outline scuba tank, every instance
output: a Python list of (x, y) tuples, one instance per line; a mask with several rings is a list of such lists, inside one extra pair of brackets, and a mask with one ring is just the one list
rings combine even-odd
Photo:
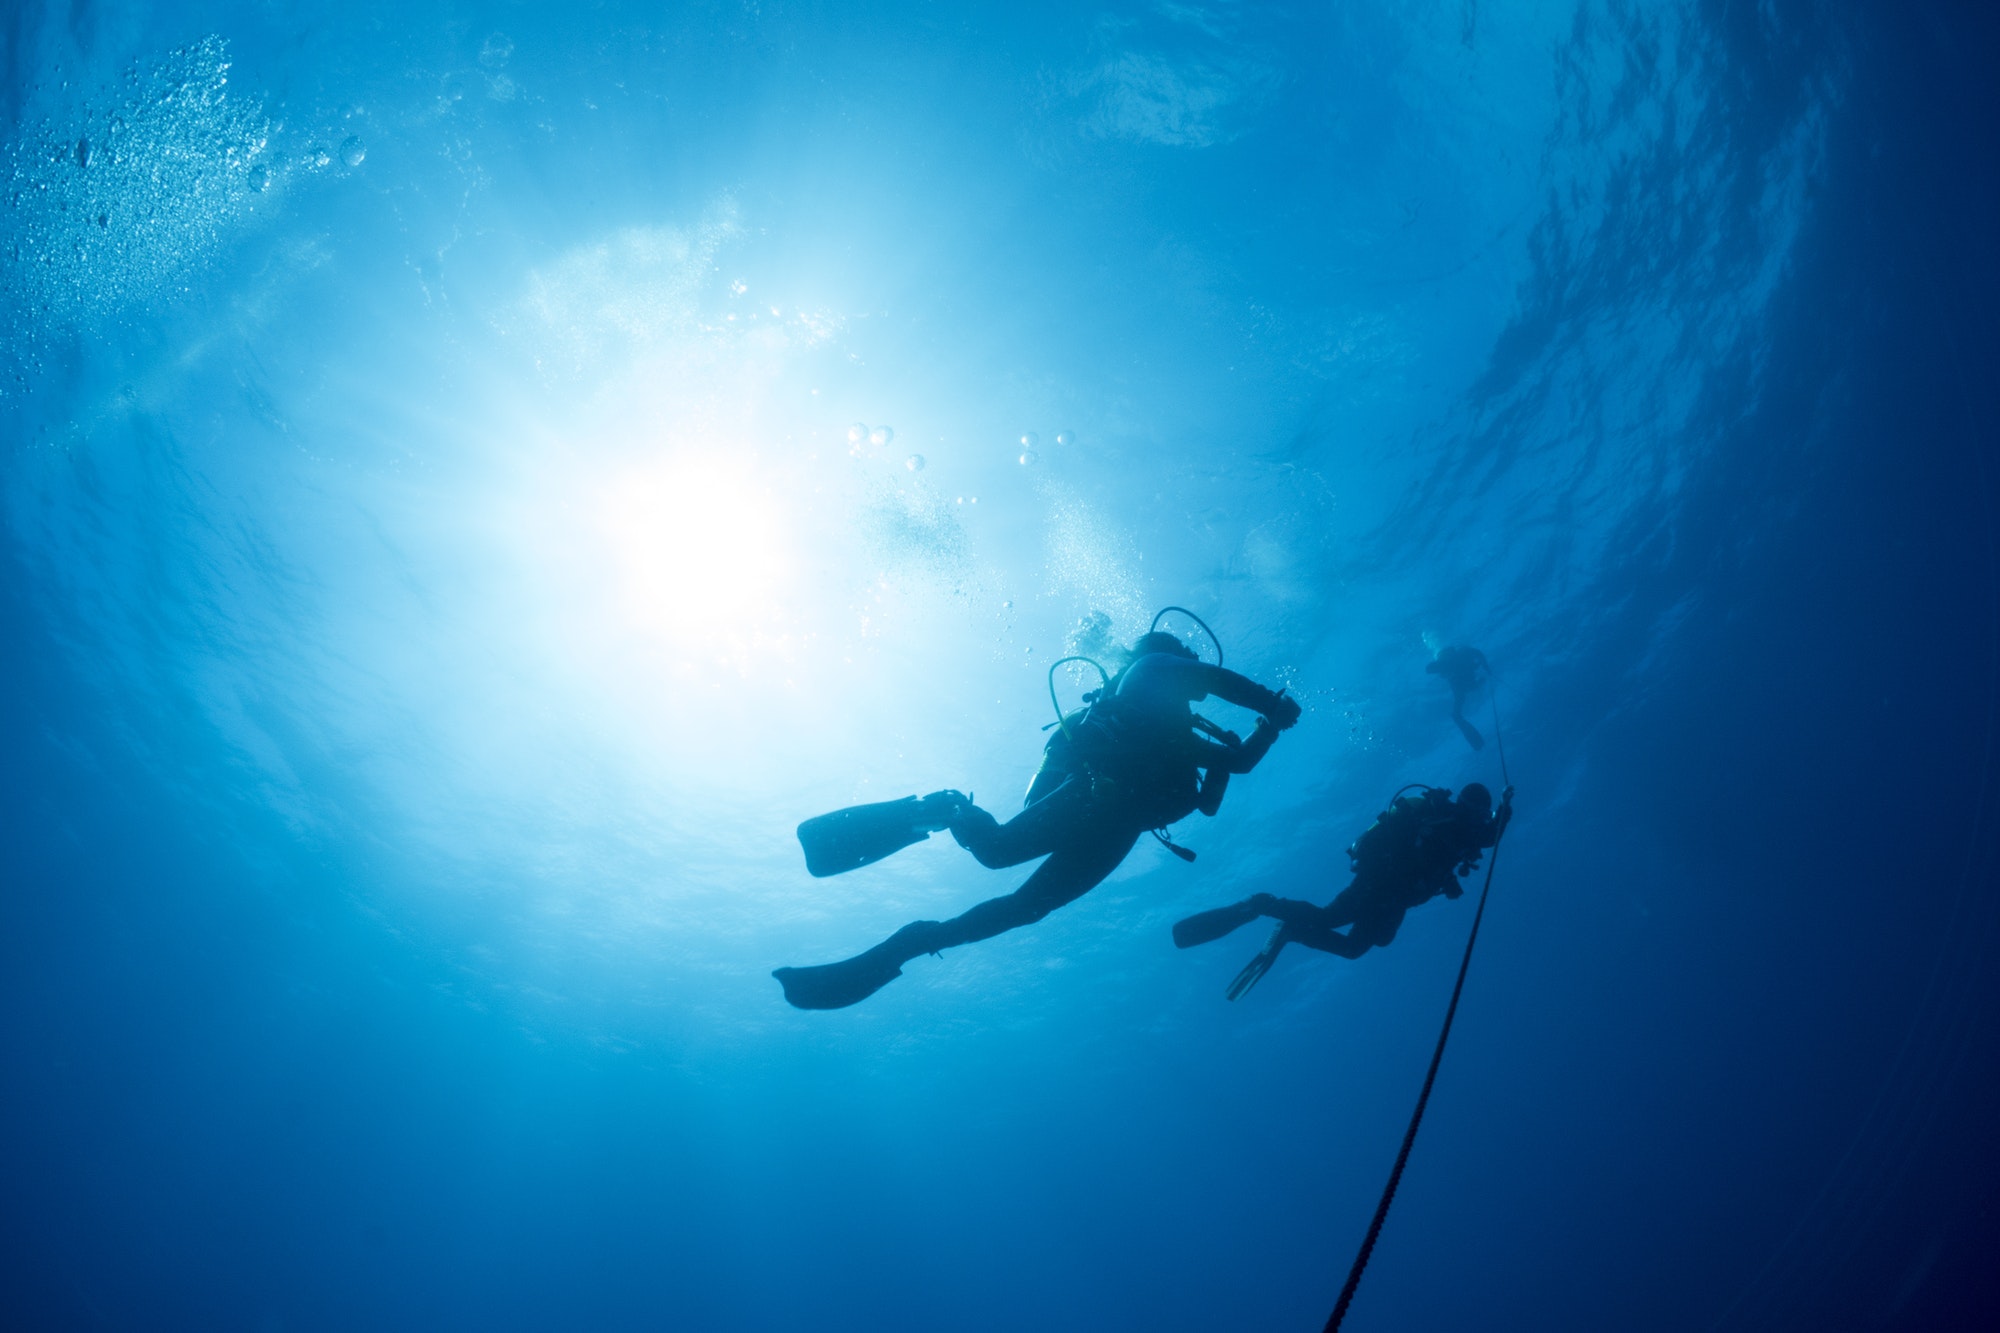
[[(1178, 721), (1167, 731), (1132, 713), (1130, 703), (1116, 692), (1119, 680), (1093, 659), (1076, 655), (1052, 662), (1048, 671), (1049, 692), (1058, 719), (1043, 729), (1053, 731), (1045, 744), (1043, 761), (1027, 791), (1026, 804), (1034, 804), (1068, 780), (1087, 780), (1095, 797), (1134, 804), (1136, 813), (1156, 821), (1155, 833), (1198, 808), (1201, 799), (1194, 766), (1187, 762), (1182, 742), (1200, 729), (1220, 738), (1231, 734), (1195, 715), (1185, 730)], [(1085, 707), (1065, 712), (1055, 691), (1055, 670), (1069, 662), (1082, 661), (1100, 674), (1100, 687), (1081, 696)], [(1161, 841), (1181, 859), (1193, 860), (1193, 854), (1162, 836)]]
[[(1468, 876), (1483, 858), (1483, 850), (1474, 842), (1469, 845), (1462, 837), (1463, 814), (1452, 798), (1452, 790), (1411, 783), (1398, 791), (1373, 824), (1347, 849), (1354, 872), (1371, 879), (1424, 876), (1435, 867), (1446, 876)], [(1438, 852), (1442, 843), (1451, 860), (1439, 864)], [(1423, 793), (1414, 799), (1403, 795), (1414, 788)]]

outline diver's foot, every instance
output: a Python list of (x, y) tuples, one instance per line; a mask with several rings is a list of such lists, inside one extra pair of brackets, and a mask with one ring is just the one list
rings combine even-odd
[(787, 1001), (799, 1009), (839, 1009), (858, 1003), (901, 975), (901, 964), (923, 953), (936, 952), (938, 922), (918, 921), (907, 924), (882, 943), (850, 959), (828, 965), (777, 968), (772, 974), (780, 983)]
[(971, 797), (956, 790), (947, 789), (932, 793), (919, 799), (913, 829), (926, 833), (948, 829), (963, 809), (971, 804)]

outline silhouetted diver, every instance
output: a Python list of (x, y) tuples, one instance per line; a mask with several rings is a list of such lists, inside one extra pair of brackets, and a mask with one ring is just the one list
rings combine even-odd
[(1487, 787), (1472, 782), (1454, 802), (1448, 789), (1422, 787), (1420, 796), (1399, 795), (1348, 850), (1354, 873), (1351, 884), (1325, 907), (1261, 893), (1236, 904), (1187, 917), (1172, 928), (1176, 945), (1182, 949), (1213, 941), (1263, 915), (1281, 922), (1263, 951), (1244, 968), (1227, 991), (1232, 1000), (1247, 992), (1269, 969), (1286, 944), (1296, 943), (1351, 959), (1394, 940), (1407, 911), (1437, 896), (1460, 897), (1459, 880), (1478, 864), (1484, 850), (1494, 846), (1511, 814), (1512, 788), (1508, 789), (1496, 814)]
[(1450, 686), (1453, 696), (1453, 719), (1475, 752), (1484, 748), (1484, 738), (1465, 716), (1465, 705), (1477, 688), (1491, 678), (1490, 666), (1481, 651), (1466, 645), (1449, 645), (1438, 650), (1425, 671), (1441, 676)]
[[(811, 873), (825, 876), (864, 866), (945, 828), (986, 868), (1005, 868), (1048, 857), (1014, 893), (988, 900), (947, 921), (914, 921), (863, 954), (829, 965), (779, 968), (774, 973), (791, 1005), (826, 1010), (855, 1004), (901, 974), (901, 965), (917, 956), (993, 936), (1038, 920), (1095, 887), (1119, 865), (1144, 832), (1159, 832), (1197, 810), (1215, 815), (1231, 774), (1248, 772), (1301, 713), (1296, 702), (1222, 666), (1205, 664), (1175, 635), (1155, 630), (1134, 642), (1128, 665), (1080, 710), (1061, 717), (1019, 814), (1004, 824), (956, 790), (851, 808), (805, 821), (797, 830)], [(1261, 714), (1247, 741), (1193, 714), (1191, 704), (1212, 695)]]

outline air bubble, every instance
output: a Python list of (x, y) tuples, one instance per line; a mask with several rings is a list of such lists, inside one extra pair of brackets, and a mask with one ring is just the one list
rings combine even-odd
[(1020, 435), (1019, 444), (1025, 450), (1033, 451), (1039, 443), (1039, 437), (1035, 432), (1029, 431)]
[(251, 168), (246, 177), (248, 188), (254, 192), (264, 192), (270, 184), (270, 173), (267, 167), (260, 164)]
[(876, 446), (885, 446), (893, 440), (895, 433), (893, 429), (887, 426), (877, 426), (869, 434), (870, 443)]
[(339, 152), (342, 162), (349, 168), (358, 168), (365, 160), (367, 153), (366, 146), (358, 136), (349, 136), (341, 143)]
[(924, 456), (920, 454), (912, 454), (905, 461), (906, 468), (911, 472), (918, 472), (923, 470), (926, 464)]
[(1054, 443), (1059, 446), (1066, 447), (1076, 442), (1074, 432), (1066, 430), (1057, 433), (1054, 437)]
[(1040, 456), (1034, 449), (1023, 449), (1018, 457), (1018, 463), (1025, 467), (1032, 466), (1038, 462)]
[(79, 169), (87, 169), (91, 163), (92, 155), (92, 147), (86, 137), (79, 137), (75, 147), (75, 158)]
[(316, 145), (308, 150), (306, 160), (308, 165), (315, 169), (322, 169), (330, 165), (332, 158), (327, 149), (322, 146)]
[(848, 427), (846, 431), (846, 437), (850, 444), (860, 444), (869, 437), (869, 427), (865, 423), (856, 422)]

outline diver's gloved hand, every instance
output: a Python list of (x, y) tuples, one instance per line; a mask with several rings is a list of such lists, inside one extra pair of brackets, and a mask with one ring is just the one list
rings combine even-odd
[(1287, 696), (1282, 690), (1273, 695), (1271, 702), (1264, 710), (1264, 719), (1260, 719), (1260, 723), (1267, 718), (1278, 731), (1287, 730), (1299, 721), (1302, 711), (1297, 701)]
[(952, 789), (947, 789), (932, 793), (918, 800), (914, 808), (913, 828), (926, 834), (948, 829), (964, 809), (972, 804), (971, 796)]

